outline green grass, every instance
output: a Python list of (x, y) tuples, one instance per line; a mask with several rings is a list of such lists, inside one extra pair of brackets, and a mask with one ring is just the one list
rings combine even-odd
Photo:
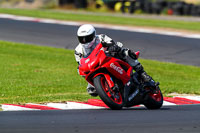
[(100, 15), (94, 14), (90, 14), (78, 13), (74, 13), (64, 12), (52, 10), (38, 10), (18, 9), (10, 9), (0, 8), (0, 13), (5, 13), (10, 14), (27, 16), (43, 18), (49, 18), (61, 20), (81, 21), (97, 23), (114, 24), (124, 25), (135, 26), (155, 27), (162, 28), (168, 28), (185, 30), (194, 31), (200, 32), (200, 23), (198, 22), (190, 22), (174, 20), (165, 20), (142, 18), (125, 17)]
[[(77, 74), (77, 64), (74, 59), (73, 50), (46, 47), (24, 44), (14, 43), (10, 42), (0, 41), (0, 63), (1, 61), (0, 70), (0, 103), (26, 103), (31, 102), (38, 103), (51, 102), (74, 101), (87, 101), (88, 98), (92, 98), (87, 94), (86, 89), (87, 84), (84, 79)], [(153, 78), (161, 83), (160, 87), (165, 95), (172, 92), (196, 94), (200, 94), (200, 67), (179, 65), (171, 63), (166, 63), (155, 61), (140, 59), (146, 70)]]
[(66, 100), (71, 101), (81, 101), (85, 100), (89, 97), (85, 90), (86, 84), (82, 78), (77, 75), (77, 64), (74, 59), (72, 50), (60, 49), (45, 47), (36, 46), (19, 44), (0, 41), (0, 63), (1, 61), (0, 70), (0, 103), (20, 103), (33, 102), (62, 101)]

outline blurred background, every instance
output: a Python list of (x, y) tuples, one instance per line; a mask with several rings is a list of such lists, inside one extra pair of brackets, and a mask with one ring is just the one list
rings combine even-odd
[(0, 0), (0, 7), (3, 8), (48, 8), (72, 10), (85, 10), (99, 12), (115, 12), (127, 14), (146, 14), (169, 15), (190, 16), (200, 16), (200, 0)]

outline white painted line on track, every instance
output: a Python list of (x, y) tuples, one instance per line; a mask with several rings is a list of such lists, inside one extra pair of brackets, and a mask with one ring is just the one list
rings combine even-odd
[(163, 106), (172, 105), (177, 105), (175, 103), (167, 102), (168, 101), (163, 101)]
[(179, 96), (177, 97), (186, 98), (192, 100), (200, 101), (200, 96)]
[(23, 107), (17, 105), (3, 104), (1, 107), (3, 111), (27, 111), (34, 110), (38, 110), (40, 109), (35, 109)]
[(47, 106), (57, 108), (66, 110), (67, 109), (101, 109), (105, 107), (100, 107), (87, 104), (83, 103), (71, 102), (67, 102), (67, 104), (65, 103), (48, 103)]
[[(102, 28), (117, 30), (120, 30), (133, 32), (146, 33), (150, 33), (163, 35), (174, 36), (187, 38), (200, 39), (200, 34), (191, 33), (183, 32), (170, 31), (166, 30), (157, 29), (143, 28), (127, 26), (120, 26), (105, 24), (96, 24), (92, 23), (95, 27)], [(42, 23), (55, 24), (66, 25), (79, 26), (87, 22), (82, 22), (68, 21), (60, 20), (48, 19), (32, 17), (19, 16), (15, 15), (5, 14), (0, 14), (0, 18), (10, 19), (14, 20), (25, 21), (29, 21)]]

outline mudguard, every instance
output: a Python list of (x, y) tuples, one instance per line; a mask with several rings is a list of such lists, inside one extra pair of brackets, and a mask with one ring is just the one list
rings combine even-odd
[(108, 83), (109, 87), (112, 88), (114, 87), (114, 83), (110, 75), (106, 73), (96, 73), (98, 74), (94, 75), (93, 79), (98, 76), (101, 75), (103, 75)]

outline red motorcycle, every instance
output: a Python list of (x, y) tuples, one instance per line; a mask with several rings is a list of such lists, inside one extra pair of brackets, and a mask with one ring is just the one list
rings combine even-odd
[[(138, 76), (137, 72), (133, 72), (132, 67), (127, 63), (119, 59), (112, 56), (109, 52), (105, 50), (101, 43), (96, 46), (96, 47), (89, 56), (81, 59), (79, 66), (79, 72), (90, 84), (94, 85), (97, 92), (100, 97), (105, 104), (112, 109), (121, 109), (124, 107), (131, 107), (136, 105), (143, 104), (149, 109), (158, 109), (162, 106), (163, 102), (163, 97), (158, 82), (156, 83), (152, 80), (149, 82), (145, 82)], [(137, 58), (138, 58), (140, 52), (136, 52)]]

